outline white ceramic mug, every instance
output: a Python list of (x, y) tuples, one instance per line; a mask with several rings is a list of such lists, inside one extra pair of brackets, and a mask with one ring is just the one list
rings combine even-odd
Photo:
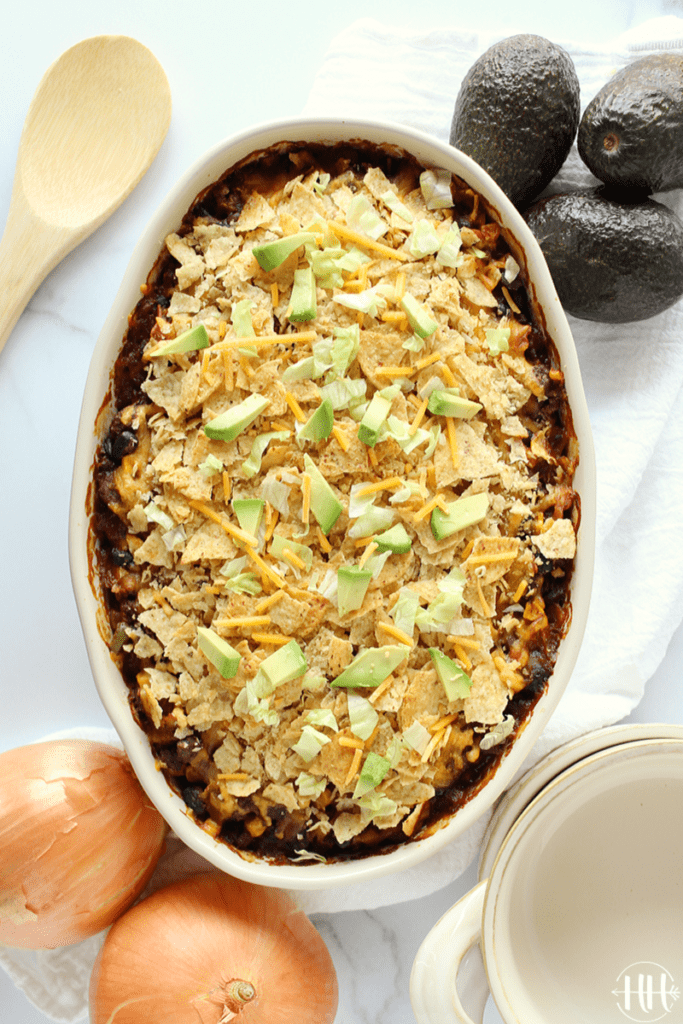
[(603, 750), (569, 767), (542, 789), (515, 821), (501, 846), (488, 878), (481, 882), (443, 916), (419, 948), (411, 978), (411, 1000), (418, 1024), (471, 1024), (482, 1020), (489, 989), (505, 1024), (620, 1024), (624, 1021), (683, 1023), (683, 806), (683, 741), (671, 739), (654, 739)]

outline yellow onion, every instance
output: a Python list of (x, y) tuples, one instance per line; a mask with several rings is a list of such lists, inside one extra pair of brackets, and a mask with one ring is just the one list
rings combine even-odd
[(336, 973), (326, 946), (317, 930), (288, 894), (278, 890), (256, 886), (220, 873), (204, 873), (163, 887), (134, 906), (111, 927), (95, 964), (90, 985), (90, 1024), (225, 1024), (232, 1020), (236, 1024), (331, 1024), (336, 1012), (338, 996)]
[(167, 826), (142, 789), (124, 753), (109, 745), (90, 741), (65, 739), (29, 745), (0, 754), (0, 944), (26, 948), (52, 948), (80, 941), (110, 925), (140, 894), (152, 873), (163, 847)]

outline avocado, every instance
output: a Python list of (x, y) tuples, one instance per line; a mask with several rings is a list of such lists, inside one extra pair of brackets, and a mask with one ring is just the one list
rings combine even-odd
[(265, 501), (261, 499), (233, 499), (232, 506), (239, 523), (240, 528), (254, 537), (258, 537), (259, 528), (263, 517), (265, 506)]
[(316, 442), (326, 439), (330, 435), (334, 425), (334, 411), (332, 403), (329, 398), (324, 398), (322, 402), (298, 432), (298, 438), (304, 440)]
[(631, 201), (622, 193), (613, 193), (605, 185), (541, 198), (526, 211), (525, 217), (544, 254), (560, 300), (566, 312), (580, 319), (609, 323), (624, 323), (647, 319), (670, 307), (683, 293), (683, 223), (671, 209), (649, 198)]
[(204, 432), (208, 438), (226, 441), (231, 441), (250, 425), (267, 407), (271, 400), (257, 393), (252, 393), (244, 400), (232, 406), (205, 424)]
[(452, 701), (468, 697), (472, 684), (472, 680), (457, 663), (447, 656), (439, 648), (428, 648), (438, 677), (442, 684), (448, 700)]
[(164, 345), (153, 353), (154, 358), (167, 355), (181, 353), (203, 349), (209, 346), (210, 340), (204, 323), (198, 323)]
[(402, 523), (397, 523), (392, 527), (374, 537), (374, 541), (377, 545), (378, 550), (381, 552), (389, 551), (397, 554), (404, 554), (411, 550), (412, 542), (410, 537)]
[(426, 338), (430, 336), (434, 333), (438, 326), (437, 322), (433, 320), (412, 294), (406, 293), (401, 300), (400, 304), (403, 311), (406, 315), (413, 331), (421, 338)]
[(460, 418), (469, 420), (483, 408), (481, 404), (459, 396), (457, 388), (447, 388), (443, 389), (435, 389), (430, 395), (428, 401), (428, 410), (436, 415)]
[(617, 186), (642, 189), (649, 193), (666, 191), (683, 187), (683, 55), (675, 53), (651, 54), (618, 71), (588, 104), (580, 121), (577, 144), (580, 156), (594, 175), (605, 183)]
[(338, 567), (337, 574), (338, 587), (337, 592), (337, 598), (339, 614), (343, 617), (350, 611), (356, 610), (361, 607), (372, 578), (372, 571), (364, 569), (354, 565)]
[(254, 247), (251, 252), (263, 270), (267, 272), (274, 270), (282, 264), (286, 258), (303, 245), (315, 243), (315, 236), (310, 232), (298, 232), (296, 234), (273, 240)]
[(390, 413), (393, 399), (386, 398), (381, 392), (376, 392), (360, 422), (357, 435), (359, 440), (369, 447), (373, 447), (377, 444), (380, 430)]
[(197, 627), (198, 645), (207, 658), (217, 669), (223, 678), (234, 678), (237, 673), (242, 656), (223, 638), (209, 627)]
[(330, 686), (354, 688), (363, 687), (375, 687), (385, 680), (410, 654), (410, 648), (405, 646), (388, 645), (377, 648), (363, 649), (341, 674), (331, 681)]
[(261, 672), (271, 686), (276, 687), (300, 677), (306, 672), (307, 664), (302, 650), (295, 640), (292, 640), (262, 661), (259, 667), (259, 672)]
[(450, 133), (450, 143), (471, 157), (485, 169), (518, 208), (523, 209), (541, 193), (563, 165), (575, 138), (580, 118), (580, 93), (578, 77), (570, 56), (560, 47), (541, 36), (521, 34), (497, 42), (478, 58), (463, 79), (455, 104)]
[(343, 511), (343, 507), (326, 479), (308, 455), (304, 455), (304, 469), (311, 479), (311, 490), (310, 507), (323, 533), (327, 535), (330, 531)]
[(474, 494), (459, 498), (448, 505), (448, 513), (444, 513), (439, 507), (434, 508), (431, 518), (431, 528), (434, 538), (438, 541), (442, 540), (463, 529), (481, 522), (487, 514), (489, 503), (489, 495), (485, 492)]

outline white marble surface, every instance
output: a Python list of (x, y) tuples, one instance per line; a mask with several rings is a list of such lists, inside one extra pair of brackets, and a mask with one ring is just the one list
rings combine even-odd
[[(22, 123), (43, 70), (65, 49), (87, 36), (105, 33), (132, 35), (147, 45), (164, 65), (170, 81), (175, 109), (169, 135), (151, 171), (111, 219), (55, 269), (35, 295), (0, 356), (0, 546), (3, 554), (0, 582), (0, 692), (4, 712), (0, 726), (0, 751), (29, 742), (54, 729), (109, 725), (91, 680), (70, 586), (66, 536), (71, 466), (81, 397), (91, 351), (139, 233), (161, 198), (187, 166), (216, 141), (254, 123), (300, 113), (329, 41), (361, 14), (406, 27), (493, 28), (509, 34), (529, 30), (559, 41), (566, 39), (602, 43), (654, 16), (683, 13), (683, 0), (578, 0), (561, 5), (545, 0), (488, 0), (485, 27), (481, 23), (482, 6), (457, 0), (375, 0), (363, 9), (295, 0), (286, 5), (264, 0), (257, 5), (225, 0), (118, 2), (63, 0), (59, 5), (39, 0), (29, 9), (15, 3), (3, 12), (3, 59), (0, 63), (0, 224), (7, 214)], [(338, 1024), (405, 1024), (414, 1021), (408, 994), (410, 968), (420, 942), (437, 919), (475, 881), (476, 865), (435, 895), (380, 910), (320, 916), (315, 920), (329, 946), (339, 974), (341, 994)], [(634, 721), (683, 723), (683, 631), (681, 627), (630, 719)], [(0, 1018), (10, 1024), (43, 1024), (46, 1020), (0, 971)], [(494, 1006), (488, 1006), (486, 1024), (500, 1021)]]

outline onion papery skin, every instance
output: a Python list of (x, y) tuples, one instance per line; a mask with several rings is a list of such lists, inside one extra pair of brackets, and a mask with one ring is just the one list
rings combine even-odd
[[(317, 930), (288, 894), (275, 889), (256, 886), (217, 872), (208, 872), (166, 886), (135, 905), (115, 923), (106, 938), (95, 965), (90, 984), (90, 1024), (215, 1024), (232, 1019), (235, 1024), (333, 1024), (338, 1002), (337, 978), (329, 952)], [(229, 982), (243, 980), (255, 990), (254, 998), (237, 1008), (224, 999)]]
[(0, 753), (0, 944), (37, 950), (77, 943), (109, 926), (141, 893), (154, 870), (163, 848), (168, 827), (141, 787), (125, 754), (111, 745), (91, 741), (66, 739), (33, 744)]

